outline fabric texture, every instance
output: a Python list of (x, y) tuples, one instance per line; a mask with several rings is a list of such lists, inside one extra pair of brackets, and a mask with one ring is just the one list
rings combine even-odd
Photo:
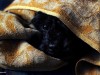
[[(38, 50), (25, 41), (20, 41), (20, 39), (24, 39), (23, 40), (31, 37), (31, 35), (37, 34), (39, 33), (36, 29), (31, 27), (29, 24), (29, 23), (32, 19), (34, 17), (34, 13), (38, 11), (45, 12), (43, 13), (48, 14), (56, 17), (60, 19), (71, 31), (88, 44), (93, 48), (94, 48), (94, 51), (91, 51), (89, 55), (85, 56), (77, 62), (76, 67), (76, 74), (79, 75), (99, 75), (100, 73), (100, 39), (99, 41), (100, 35), (100, 21), (99, 23), (100, 15), (100, 1), (98, 0), (95, 1), (91, 0), (50, 0), (15, 0), (14, 2), (3, 11), (0, 11), (0, 39), (6, 40), (4, 39), (9, 39), (12, 41), (1, 41), (0, 46), (0, 66), (4, 68), (18, 70), (18, 69), (22, 70), (26, 70), (41, 71), (53, 70), (63, 66), (64, 62), (59, 59), (49, 56)], [(19, 40), (19, 42), (15, 42), (11, 40), (15, 39)], [(29, 25), (29, 29), (25, 26), (23, 25)], [(19, 15), (23, 18), (22, 20), (21, 18), (17, 16)], [(24, 18), (27, 22), (23, 22), (25, 21), (23, 20)], [(11, 46), (12, 48), (8, 47)], [(23, 60), (23, 61), (20, 60), (24, 59)], [(47, 62), (47, 64), (44, 63)]]
[[(82, 1), (78, 0), (52, 0), (54, 1), (50, 0), (27, 0), (29, 1), (24, 0), (20, 1), (22, 0), (15, 0), (10, 6), (5, 9), (7, 12), (7, 10), (20, 9), (27, 9), (37, 11), (41, 11), (47, 14), (58, 17), (63, 22), (67, 25), (67, 27), (73, 31), (73, 33), (74, 33), (83, 40), (98, 51), (99, 51), (100, 47), (99, 46), (100, 42), (99, 38), (100, 38), (99, 24), (100, 26), (99, 21), (100, 17), (98, 16), (100, 11), (100, 2), (99, 0), (95, 1), (91, 1), (85, 0)], [(74, 21), (74, 25), (73, 23)], [(82, 9), (83, 8), (85, 9)]]

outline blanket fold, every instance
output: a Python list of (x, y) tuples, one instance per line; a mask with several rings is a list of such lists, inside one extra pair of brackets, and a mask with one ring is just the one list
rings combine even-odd
[[(35, 12), (40, 11), (46, 14), (48, 14), (56, 17), (60, 19), (71, 31), (88, 44), (93, 48), (94, 48), (94, 51), (91, 51), (90, 54), (89, 54), (78, 61), (77, 62), (75, 69), (76, 73), (76, 75), (100, 75), (100, 32), (100, 0), (26, 0), (15, 0), (14, 2), (3, 11), (0, 11), (0, 39), (26, 39), (30, 37), (36, 33), (36, 34), (39, 33), (30, 23), (31, 21), (34, 17)], [(30, 69), (32, 71), (44, 71), (53, 70), (65, 65), (65, 61), (64, 63), (62, 60), (49, 56), (42, 52), (38, 50), (25, 41), (16, 42), (10, 41), (1, 41), (0, 44), (0, 67), (18, 70), (18, 69), (23, 70), (28, 70)], [(21, 21), (19, 19), (20, 17), (24, 19), (21, 19), (27, 22), (21, 23)], [(12, 45), (13, 49), (8, 47)], [(26, 25), (30, 26), (27, 29)], [(5, 50), (4, 46), (7, 47)], [(11, 52), (8, 51), (11, 50)]]
[[(32, 36), (32, 35), (37, 34), (40, 32), (34, 28), (31, 28), (30, 25), (32, 25), (26, 22), (23, 21), (25, 20), (23, 20), (19, 17), (14, 14), (8, 12), (0, 11), (0, 39), (27, 39)], [(24, 26), (27, 25), (27, 27)]]

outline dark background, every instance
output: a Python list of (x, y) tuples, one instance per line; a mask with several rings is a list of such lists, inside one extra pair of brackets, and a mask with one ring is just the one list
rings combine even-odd
[(2, 10), (12, 2), (14, 0), (0, 0), (0, 10)]
[[(67, 66), (69, 65), (65, 66), (59, 69), (54, 71), (44, 72), (31, 72), (27, 71), (29, 72), (21, 71), (14, 71), (8, 70), (0, 69), (0, 72), (5, 71), (7, 72), (6, 75), (75, 75), (74, 72), (75, 69), (73, 65)], [(13, 0), (0, 0), (0, 9), (2, 12), (4, 8), (10, 4)], [(5, 74), (0, 74), (0, 75), (4, 75)], [(73, 67), (73, 68), (72, 69), (72, 67)]]

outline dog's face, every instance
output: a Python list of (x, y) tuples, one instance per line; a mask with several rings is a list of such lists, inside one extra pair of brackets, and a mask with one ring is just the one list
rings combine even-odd
[(67, 28), (66, 25), (57, 18), (53, 16), (51, 16), (41, 12), (36, 12), (35, 16), (34, 17), (31, 22), (35, 28), (37, 30), (41, 33), (37, 35), (39, 36), (34, 36), (30, 38), (32, 39), (29, 39), (29, 43), (31, 44), (40, 50), (49, 55), (54, 57), (59, 58), (62, 60), (67, 62), (67, 63), (73, 60), (73, 63), (76, 59), (76, 61), (80, 59), (78, 58), (81, 58), (83, 55), (88, 53), (92, 48), (87, 45), (87, 44), (82, 41)]

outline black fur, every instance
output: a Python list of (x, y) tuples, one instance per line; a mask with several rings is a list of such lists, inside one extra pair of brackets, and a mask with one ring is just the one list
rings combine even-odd
[(93, 49), (81, 40), (68, 29), (58, 18), (48, 15), (45, 14), (41, 12), (37, 12), (35, 15), (34, 20), (33, 18), (32, 23), (36, 28), (41, 33), (39, 37), (36, 36), (35, 38), (35, 36), (30, 38), (32, 39), (28, 42), (31, 44), (40, 50), (41, 50), (47, 54), (54, 57), (59, 58), (63, 60), (68, 62), (69, 61), (73, 62), (78, 60), (79, 59), (83, 56), (87, 54), (88, 52), (89, 54), (89, 50)]

